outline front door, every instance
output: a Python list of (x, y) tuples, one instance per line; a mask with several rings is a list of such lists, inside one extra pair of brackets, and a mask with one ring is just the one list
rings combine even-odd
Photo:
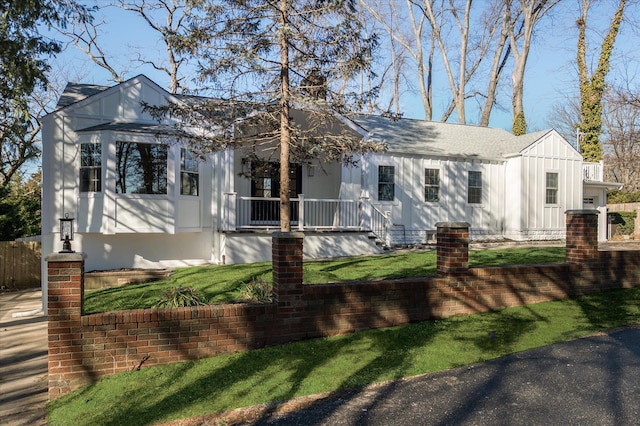
[[(262, 163), (256, 166), (252, 164), (251, 198), (252, 197), (265, 199), (251, 201), (251, 222), (255, 225), (273, 225), (278, 223), (280, 219), (279, 199), (280, 193), (280, 165), (276, 162)], [(290, 198), (295, 201), (291, 201), (291, 221), (294, 222), (298, 220), (298, 201), (295, 200), (302, 191), (302, 166), (290, 164)]]

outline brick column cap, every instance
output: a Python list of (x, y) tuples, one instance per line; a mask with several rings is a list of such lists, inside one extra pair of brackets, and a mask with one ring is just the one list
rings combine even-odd
[(466, 222), (439, 222), (435, 224), (436, 228), (469, 228), (470, 224)]
[(74, 262), (83, 261), (87, 257), (85, 253), (81, 252), (75, 252), (71, 253), (52, 253), (46, 256), (44, 261), (51, 262)]
[(272, 238), (284, 238), (303, 239), (304, 237), (304, 233), (302, 232), (297, 231), (293, 232), (284, 232), (278, 231), (280, 232), (275, 232), (272, 234)]
[(586, 215), (591, 214), (596, 215), (600, 213), (600, 211), (595, 209), (576, 209), (574, 210), (569, 210), (565, 211), (566, 216), (567, 215)]

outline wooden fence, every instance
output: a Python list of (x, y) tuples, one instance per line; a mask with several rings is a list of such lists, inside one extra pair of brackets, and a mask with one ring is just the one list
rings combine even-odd
[(40, 287), (41, 283), (41, 242), (15, 242), (7, 241), (5, 242), (0, 242), (0, 289), (5, 290), (27, 289)]

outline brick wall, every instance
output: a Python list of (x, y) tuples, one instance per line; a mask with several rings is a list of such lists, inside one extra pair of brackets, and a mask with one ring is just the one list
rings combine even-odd
[[(575, 259), (590, 259), (559, 264), (473, 268), (468, 267), (468, 224), (444, 223), (438, 225), (438, 276), (395, 280), (302, 286), (302, 257), (303, 235), (298, 233), (275, 233), (272, 245), (275, 303), (267, 305), (227, 304), (175, 309), (146, 309), (112, 312), (82, 316), (83, 258), (78, 254), (55, 254), (47, 257), (49, 277), (49, 394), (52, 399), (113, 373), (179, 361), (195, 359), (309, 338), (341, 334), (426, 320), (474, 313), (620, 288), (640, 285), (640, 251), (592, 252), (591, 237), (582, 242), (577, 229), (590, 235), (597, 223), (593, 211), (567, 211), (567, 244)], [(571, 242), (571, 232), (579, 242)]]

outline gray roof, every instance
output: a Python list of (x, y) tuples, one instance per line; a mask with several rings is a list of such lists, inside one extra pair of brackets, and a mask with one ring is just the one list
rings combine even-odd
[(63, 92), (56, 106), (56, 110), (67, 106), (103, 91), (109, 88), (109, 86), (105, 86), (92, 84), (88, 84), (68, 83)]
[[(502, 129), (403, 118), (397, 119), (371, 115), (359, 115), (351, 119), (375, 140), (386, 143), (388, 147), (388, 152), (419, 155), (503, 161), (510, 156), (516, 155), (550, 131), (546, 130), (520, 136), (516, 136)], [(107, 130), (157, 134), (177, 134), (176, 129), (171, 126), (156, 124), (109, 122), (78, 131), (94, 131)], [(109, 86), (69, 83), (58, 101), (57, 108), (62, 108), (106, 90)], [(186, 103), (196, 103), (208, 98), (196, 96), (174, 95)]]
[(361, 115), (356, 117), (354, 121), (369, 133), (369, 137), (380, 142), (385, 142), (388, 146), (388, 152), (397, 153), (446, 157), (493, 160), (504, 160), (509, 156), (517, 154), (546, 134), (549, 130), (528, 134), (521, 136), (516, 136), (502, 129), (428, 121), (413, 119), (393, 119), (379, 116)]
[(154, 134), (177, 134), (184, 133), (170, 125), (154, 123), (119, 122), (108, 122), (78, 130), (77, 132), (109, 131), (122, 131), (135, 133)]

